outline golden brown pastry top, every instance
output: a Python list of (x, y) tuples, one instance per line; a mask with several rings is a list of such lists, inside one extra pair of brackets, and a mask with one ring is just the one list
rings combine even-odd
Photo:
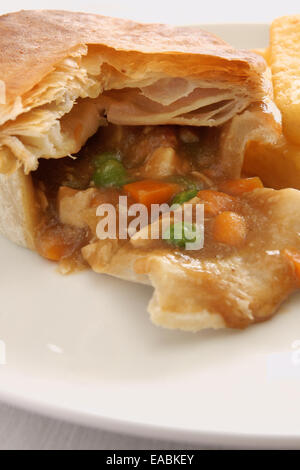
[[(5, 84), (0, 87), (0, 103), (7, 103), (29, 90), (52, 70), (53, 66), (65, 57), (80, 44), (94, 44), (101, 45), (120, 51), (135, 52), (135, 59), (140, 53), (153, 55), (153, 59), (161, 62), (161, 67), (165, 68), (161, 55), (176, 57), (176, 62), (172, 65), (177, 68), (177, 72), (185, 75), (198, 73), (204, 65), (227, 70), (232, 69), (242, 82), (249, 78), (258, 83), (260, 73), (264, 71), (265, 65), (264, 60), (255, 54), (245, 51), (238, 51), (233, 48), (217, 37), (196, 27), (174, 27), (158, 24), (141, 24), (131, 21), (84, 13), (40, 10), (41, 11), (23, 11), (0, 16), (0, 85), (2, 80)], [(184, 54), (184, 67), (179, 57)]]

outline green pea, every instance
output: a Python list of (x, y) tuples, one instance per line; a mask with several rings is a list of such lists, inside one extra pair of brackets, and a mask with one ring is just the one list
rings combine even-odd
[(113, 159), (109, 159), (101, 164), (94, 173), (92, 178), (94, 182), (97, 187), (119, 187), (125, 184), (127, 181), (126, 171), (123, 165), (118, 161)]
[(109, 160), (112, 160), (121, 161), (121, 156), (119, 152), (117, 151), (106, 151), (99, 154), (94, 157), (93, 162), (94, 166), (97, 168)]
[(198, 192), (198, 190), (196, 189), (191, 189), (179, 193), (176, 195), (174, 197), (171, 202), (171, 206), (174, 204), (180, 204), (180, 205), (190, 200), (196, 196)]
[(197, 238), (197, 229), (195, 224), (176, 222), (178, 223), (171, 224), (170, 228), (166, 230), (163, 234), (163, 239), (169, 244), (176, 246), (180, 248), (185, 248), (186, 243), (192, 243), (196, 242)]

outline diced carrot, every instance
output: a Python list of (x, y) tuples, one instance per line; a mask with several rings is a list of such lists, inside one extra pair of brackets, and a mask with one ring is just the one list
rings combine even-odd
[(150, 180), (144, 180), (131, 183), (124, 185), (124, 189), (135, 201), (148, 207), (152, 204), (159, 204), (164, 203), (171, 199), (173, 195), (180, 191), (180, 186), (176, 184)]
[(259, 177), (253, 177), (249, 178), (245, 178), (233, 180), (230, 180), (226, 181), (219, 186), (219, 189), (224, 192), (234, 196), (238, 196), (246, 192), (250, 192), (258, 188), (263, 188), (263, 184)]
[(297, 250), (293, 248), (287, 248), (283, 250), (283, 252), (284, 256), (288, 259), (291, 264), (294, 271), (295, 276), (297, 280), (297, 282), (300, 288), (300, 251)]
[(234, 246), (240, 245), (246, 238), (247, 232), (246, 222), (243, 216), (240, 215), (235, 212), (225, 211), (216, 216), (213, 222), (213, 229), (212, 231), (215, 241), (229, 245)]
[(57, 197), (57, 203), (59, 204), (62, 199), (66, 197), (71, 197), (78, 193), (78, 190), (65, 186), (60, 186)]
[(58, 261), (65, 255), (68, 250), (68, 247), (64, 241), (62, 237), (55, 236), (51, 232), (43, 234), (38, 241), (37, 251), (44, 257), (52, 261)]
[(197, 195), (202, 202), (204, 202), (204, 210), (205, 216), (214, 216), (226, 210), (232, 210), (234, 206), (235, 199), (231, 196), (227, 194), (221, 192), (210, 190), (200, 190)]

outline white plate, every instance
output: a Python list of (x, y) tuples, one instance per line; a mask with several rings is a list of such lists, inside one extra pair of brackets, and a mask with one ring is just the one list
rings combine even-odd
[[(26, 408), (73, 421), (117, 431), (147, 436), (189, 441), (193, 443), (230, 446), (283, 447), (300, 447), (300, 408), (299, 404), (300, 382), (300, 296), (293, 296), (281, 309), (281, 313), (271, 321), (242, 331), (210, 331), (194, 334), (158, 329), (150, 324), (146, 310), (146, 305), (151, 295), (151, 289), (89, 272), (63, 277), (56, 273), (53, 265), (34, 254), (0, 238), (1, 265), (0, 270), (0, 340), (5, 341), (7, 365), (0, 365), (0, 398)], [(249, 47), (265, 47), (269, 29), (264, 25), (215, 25), (206, 27), (238, 46)]]

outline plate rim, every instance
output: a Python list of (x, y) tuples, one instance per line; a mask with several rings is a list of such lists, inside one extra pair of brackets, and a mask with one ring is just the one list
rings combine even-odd
[(137, 437), (185, 443), (188, 444), (214, 446), (224, 446), (225, 448), (254, 449), (300, 449), (300, 434), (278, 434), (254, 433), (219, 431), (191, 430), (191, 429), (157, 425), (130, 420), (122, 419), (118, 419), (96, 413), (88, 412), (78, 408), (62, 406), (53, 402), (34, 399), (27, 396), (22, 396), (21, 393), (13, 393), (2, 390), (0, 385), (0, 400), (22, 410), (38, 414), (42, 416), (95, 429)]

